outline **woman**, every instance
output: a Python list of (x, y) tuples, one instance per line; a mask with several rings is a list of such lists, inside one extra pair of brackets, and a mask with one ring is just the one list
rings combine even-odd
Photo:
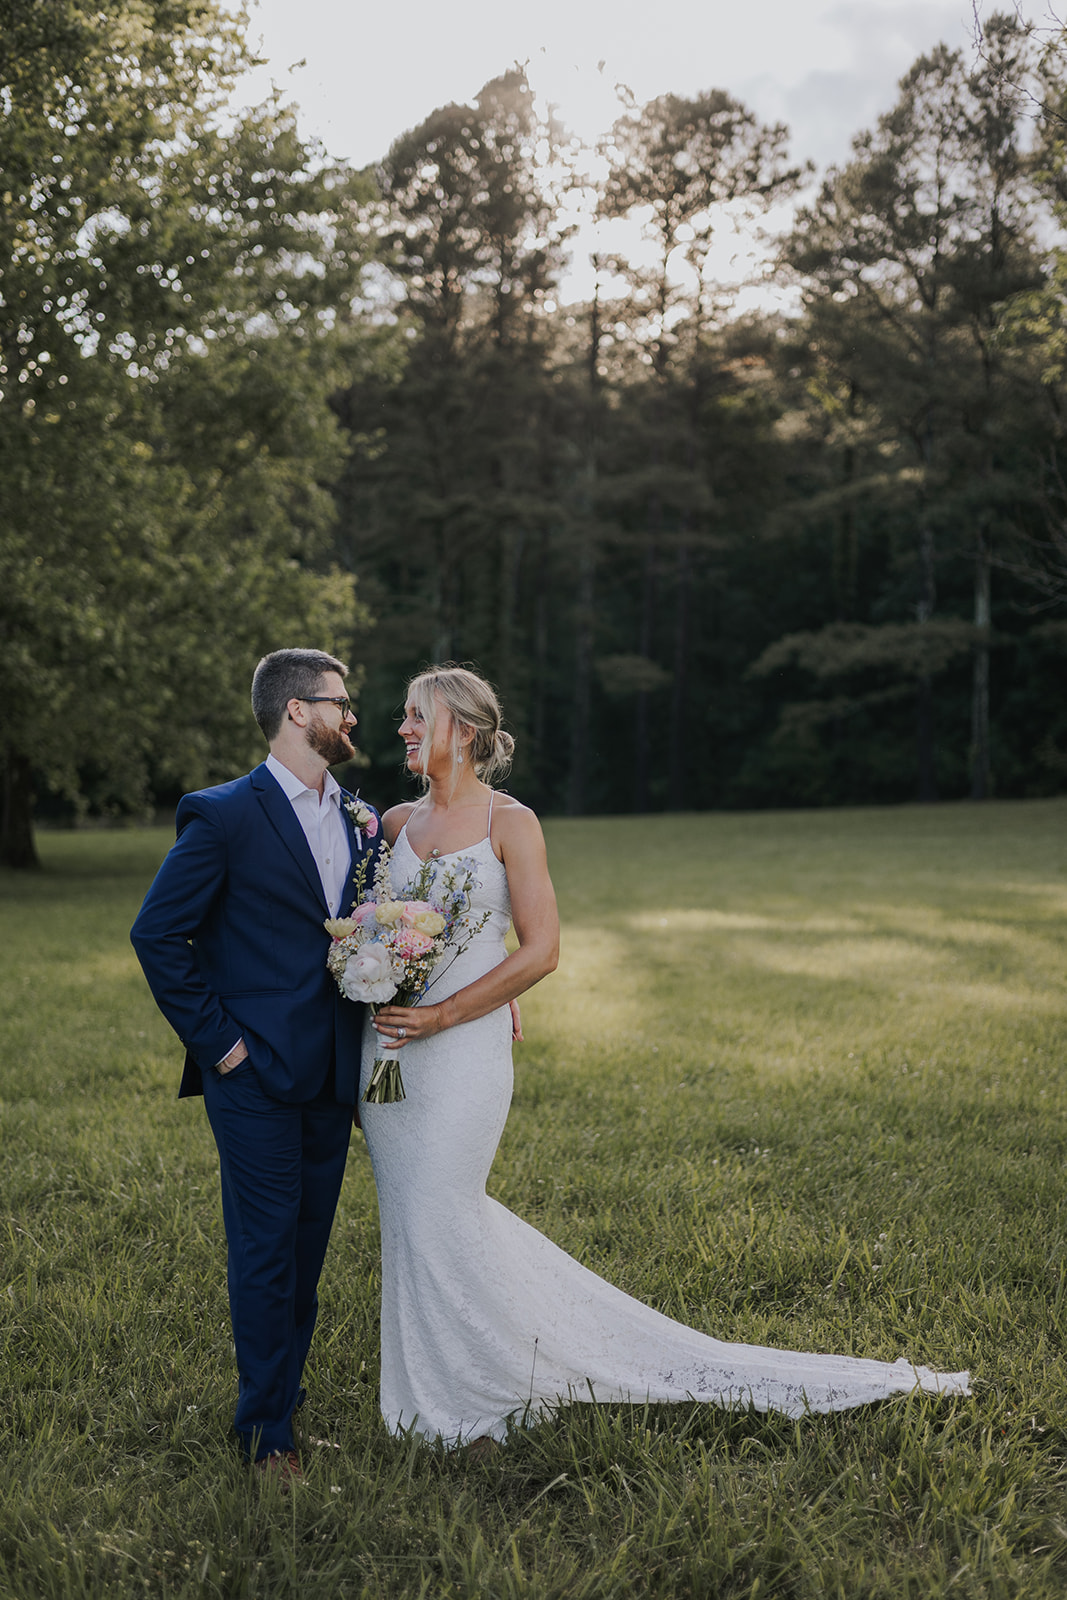
[[(472, 858), (480, 880), (472, 895), (473, 919), (487, 918), (464, 951), (434, 979), (418, 1006), (382, 1008), (364, 1040), (363, 1087), (380, 1041), (401, 1045), (405, 1100), (360, 1108), (379, 1195), (383, 1256), (381, 1405), (387, 1425), (451, 1443), (504, 1438), (510, 1419), (543, 1414), (570, 1400), (741, 1403), (794, 1415), (847, 1408), (915, 1388), (967, 1394), (967, 1374), (937, 1374), (910, 1364), (813, 1355), (722, 1343), (663, 1316), (597, 1277), (485, 1193), (485, 1184), (508, 1113), (512, 1088), (510, 1002), (556, 967), (559, 923), (540, 827), (531, 811), (489, 785), (508, 766), (514, 742), (500, 727), (500, 708), (491, 687), (467, 669), (444, 666), (419, 675), (409, 686), (402, 726), (408, 770), (424, 779), (424, 798), (389, 810), (382, 822), (393, 851), (393, 885), (411, 881), (424, 861)], [(503, 942), (512, 919), (519, 947), (509, 955)]]

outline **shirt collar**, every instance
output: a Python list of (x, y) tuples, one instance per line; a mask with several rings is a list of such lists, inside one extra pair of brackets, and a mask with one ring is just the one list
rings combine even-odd
[[(288, 768), (270, 752), (264, 763), (291, 802), (304, 794), (311, 794), (318, 805), (319, 799), (317, 791), (307, 786)], [(340, 785), (327, 768), (324, 777), (323, 800), (328, 803), (341, 793)]]

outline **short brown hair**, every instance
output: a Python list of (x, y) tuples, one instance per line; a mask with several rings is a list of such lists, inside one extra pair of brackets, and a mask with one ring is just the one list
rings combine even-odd
[(326, 673), (337, 672), (343, 679), (348, 673), (347, 665), (329, 654), (309, 648), (290, 648), (277, 650), (263, 657), (258, 664), (253, 677), (251, 696), (253, 713), (268, 743), (274, 738), (281, 726), (290, 699), (303, 699), (316, 694)]

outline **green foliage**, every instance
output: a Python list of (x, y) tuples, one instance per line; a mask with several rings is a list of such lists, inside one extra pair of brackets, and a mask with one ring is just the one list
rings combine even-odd
[(352, 174), (326, 167), (298, 137), (292, 112), (273, 102), (227, 128), (220, 111), (244, 57), (241, 24), (215, 4), (155, 2), (37, 8), (10, 0), (0, 8), (0, 84), (6, 113), (0, 125), (0, 163), (7, 188), (0, 227), (0, 445), (6, 466), (0, 486), (0, 690), (8, 707), (0, 763), (5, 781), (4, 846), (8, 859), (28, 859), (29, 771), (80, 803), (142, 808), (152, 788), (165, 791), (239, 771), (250, 753), (244, 704), (253, 662), (279, 640), (348, 641), (358, 620), (350, 579), (331, 571), (327, 533), (334, 513), (328, 486), (344, 458), (344, 441), (326, 399), (339, 380), (362, 257), (354, 206), (368, 191)]
[[(561, 237), (553, 211), (570, 159), (553, 126), (537, 127), (521, 74), (494, 79), (472, 107), (445, 106), (393, 146), (381, 169), (383, 206), (367, 216), (389, 239), (401, 362), (353, 382), (339, 408), (355, 446), (342, 488), (339, 546), (380, 623), (369, 645), (366, 738), (374, 792), (398, 796), (392, 715), (404, 677), (432, 658), (470, 659), (497, 682), (519, 743), (514, 785), (543, 811), (637, 811), (1055, 791), (1062, 778), (1053, 644), (1027, 644), (1035, 599), (1057, 603), (1067, 494), (1057, 456), (1061, 405), (1022, 311), (1045, 286), (1045, 243), (1059, 161), (1050, 132), (1036, 148), (1030, 114), (1039, 85), (1036, 45), (1015, 17), (991, 16), (976, 61), (941, 46), (914, 63), (893, 105), (799, 215), (780, 268), (805, 296), (799, 317), (737, 318), (710, 270), (711, 246), (727, 218), (788, 194), (803, 175), (786, 157), (784, 128), (766, 127), (724, 90), (627, 105), (603, 148), (603, 178), (581, 180), (582, 201), (605, 223), (624, 215), (641, 223), (648, 254), (639, 266), (598, 250), (590, 304), (556, 308)], [(1054, 277), (1041, 315), (1059, 317)]]
[[(708, 255), (727, 208), (741, 206), (754, 214), (794, 192), (804, 170), (788, 165), (786, 151), (788, 132), (784, 125), (763, 126), (748, 108), (720, 89), (687, 99), (669, 93), (641, 107), (633, 103), (615, 125), (608, 143), (610, 159), (600, 204), (604, 217), (642, 217), (644, 236), (652, 247), (655, 266), (635, 272), (619, 260), (611, 266), (629, 279), (630, 289), (622, 314), (640, 325), (654, 370), (664, 372), (680, 339), (706, 333), (716, 296), (706, 274)], [(688, 269), (687, 281), (676, 276), (680, 256)]]
[[(729, 475), (717, 438), (748, 447), (765, 467), (766, 412), (757, 405), (718, 417), (743, 387), (700, 342), (709, 331), (703, 288), (676, 289), (666, 266), (686, 235), (691, 269), (702, 270), (722, 205), (745, 198), (755, 207), (788, 190), (797, 177), (784, 160), (782, 128), (764, 129), (743, 106), (720, 92), (686, 101), (670, 96), (620, 119), (603, 213), (622, 214), (652, 204), (661, 265), (651, 277), (602, 261), (601, 278), (615, 278), (615, 297), (565, 316), (553, 304), (564, 236), (551, 205), (569, 155), (553, 123), (536, 124), (524, 76), (515, 72), (488, 84), (473, 107), (446, 106), (394, 145), (381, 167), (382, 211), (369, 213), (387, 236), (407, 359), (400, 375), (353, 384), (341, 411), (357, 443), (343, 487), (340, 539), (346, 562), (367, 576), (364, 594), (381, 624), (370, 647), (368, 746), (384, 785), (393, 733), (387, 718), (403, 675), (428, 658), (475, 658), (498, 682), (521, 741), (516, 781), (546, 805), (581, 810), (619, 792), (616, 762), (595, 777), (589, 757), (588, 707), (604, 693), (628, 700), (647, 772), (649, 697), (670, 687), (671, 750), (680, 753), (692, 651), (685, 621), (677, 629), (679, 660), (659, 660), (653, 611), (684, 609), (694, 566), (708, 566), (721, 518), (733, 509), (715, 479)], [(681, 317), (685, 320), (684, 358), (668, 375)]]
[(800, 1422), (705, 1407), (573, 1407), (553, 1422), (517, 1434), (491, 1467), (386, 1436), (377, 1411), (378, 1240), (371, 1168), (356, 1135), (323, 1284), (307, 1417), (307, 1484), (287, 1500), (253, 1482), (226, 1438), (234, 1395), (217, 1163), (201, 1105), (175, 1100), (180, 1048), (153, 1007), (128, 944), (126, 929), (169, 839), (162, 830), (42, 835), (48, 874), (0, 874), (0, 1092), (5, 1133), (0, 1169), (4, 1232), (3, 1449), (11, 1467), (0, 1488), (0, 1590), (12, 1600), (115, 1596), (534, 1597), (540, 1600), (772, 1595), (1057, 1600), (1065, 1581), (1062, 1349), (1065, 1306), (1063, 917), (1065, 803), (675, 817), (668, 828), (629, 818), (556, 820), (546, 830), (565, 923), (562, 967), (526, 999), (515, 1105), (490, 1182), (491, 1192), (597, 1271), (676, 1317), (738, 1340), (970, 1366), (975, 1396), (965, 1402), (918, 1398)]
[(404, 285), (406, 309), (440, 340), (439, 356), (472, 333), (469, 298), (483, 294), (490, 312), (474, 319), (499, 345), (524, 337), (561, 264), (561, 245), (568, 231), (557, 222), (553, 195), (536, 154), (542, 140), (556, 155), (560, 131), (552, 121), (540, 122), (533, 106), (533, 92), (519, 68), (486, 83), (473, 106), (446, 105), (395, 142), (378, 171), (383, 203), (378, 219), (393, 269)]
[[(393, 144), (373, 176), (329, 165), (276, 99), (232, 125), (220, 108), (247, 59), (242, 24), (214, 0), (108, 0), (96, 7), (0, 0), (0, 149), (6, 194), (0, 218), (0, 687), (7, 707), (0, 761), (6, 858), (31, 859), (31, 789), (49, 787), (67, 809), (129, 812), (243, 768), (257, 751), (244, 706), (250, 668), (264, 648), (307, 640), (359, 655), (368, 669), (361, 729), (375, 798), (399, 797), (394, 716), (405, 677), (432, 659), (471, 660), (497, 682), (519, 743), (514, 786), (541, 809), (574, 813), (897, 800), (914, 795), (1051, 794), (1063, 785), (1062, 646), (1034, 612), (1063, 605), (1067, 493), (1061, 442), (1062, 265), (1048, 245), (1064, 202), (1062, 39), (1041, 54), (1017, 17), (991, 15), (974, 60), (940, 46), (914, 63), (891, 106), (799, 215), (779, 267), (805, 300), (798, 316), (741, 317), (710, 266), (724, 223), (791, 193), (801, 179), (781, 126), (765, 126), (724, 89), (623, 105), (592, 178), (573, 139), (537, 106), (520, 67), (493, 78), (470, 104), (441, 106)], [(559, 285), (576, 207), (603, 222), (637, 221), (650, 254), (639, 264), (599, 247), (589, 304), (562, 306)]]
[[(1033, 228), (1035, 165), (1024, 138), (1024, 108), (1034, 65), (1028, 30), (1010, 16), (993, 16), (984, 28), (982, 56), (975, 67), (942, 46), (917, 62), (901, 82), (900, 100), (871, 133), (857, 137), (850, 165), (828, 177), (815, 204), (801, 213), (785, 256), (803, 280), (823, 372), (814, 390), (843, 446), (837, 503), (843, 541), (854, 544), (861, 501), (892, 516), (910, 510), (914, 544), (908, 562), (916, 622), (941, 634), (926, 654), (943, 658), (944, 628), (933, 620), (943, 559), (973, 552), (975, 637), (972, 718), (972, 795), (983, 799), (989, 784), (988, 695), (992, 548), (1018, 545), (1027, 525), (1035, 492), (1019, 472), (1023, 460), (1051, 437), (1044, 395), (1028, 351), (999, 337), (1010, 300), (1041, 282), (1041, 259)], [(933, 664), (918, 676), (918, 769), (920, 797), (934, 798)], [(884, 627), (883, 657), (899, 649), (898, 676), (914, 674), (914, 635), (893, 616), (868, 620)]]

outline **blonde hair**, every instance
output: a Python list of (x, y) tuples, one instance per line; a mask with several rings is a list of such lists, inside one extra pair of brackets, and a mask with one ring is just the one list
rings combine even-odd
[(470, 746), (471, 761), (477, 778), (490, 784), (509, 770), (514, 749), (514, 738), (501, 727), (502, 714), (498, 698), (491, 685), (469, 669), (451, 664), (432, 666), (413, 678), (407, 688), (407, 701), (415, 705), (426, 726), (419, 754), (425, 783), (425, 768), (434, 738), (438, 708), (441, 704), (451, 716), (451, 758), (454, 773), (463, 760), (462, 730), (473, 728), (474, 736)]

